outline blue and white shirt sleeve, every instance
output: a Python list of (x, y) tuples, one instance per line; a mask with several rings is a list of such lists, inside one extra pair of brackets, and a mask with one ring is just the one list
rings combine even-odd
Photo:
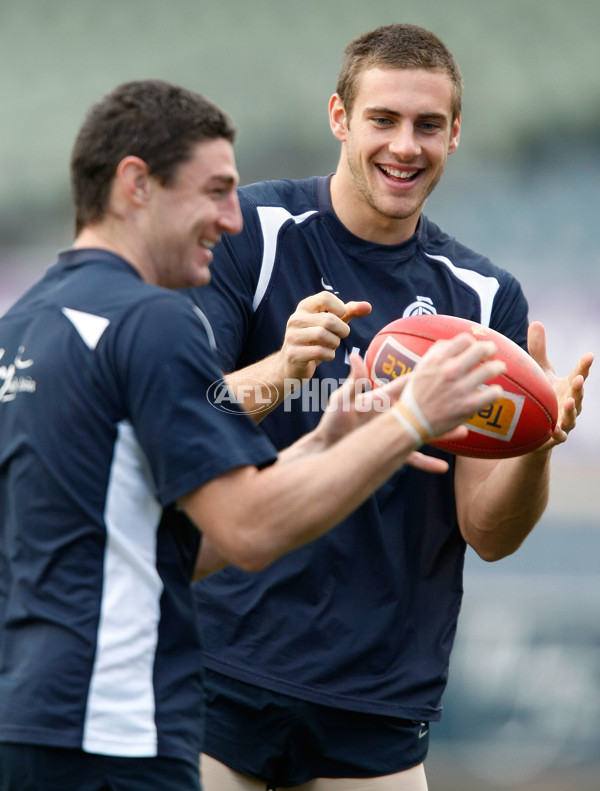
[(106, 355), (109, 372), (120, 378), (127, 402), (127, 409), (138, 441), (148, 459), (156, 485), (159, 499), (165, 505), (233, 468), (247, 465), (262, 466), (274, 460), (276, 452), (264, 434), (232, 399), (226, 411), (217, 408), (211, 398), (211, 386), (222, 382), (222, 372), (217, 364), (204, 317), (199, 315), (198, 308), (180, 294), (168, 293), (156, 298), (151, 306), (146, 302), (140, 310), (132, 310), (118, 330), (119, 340)]

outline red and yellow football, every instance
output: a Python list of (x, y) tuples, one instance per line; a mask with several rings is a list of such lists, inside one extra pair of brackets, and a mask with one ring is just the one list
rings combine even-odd
[(501, 333), (470, 320), (441, 314), (428, 314), (397, 319), (382, 328), (372, 339), (365, 356), (370, 378), (374, 384), (382, 384), (410, 372), (432, 344), (441, 339), (449, 339), (462, 332), (467, 332), (478, 340), (492, 340), (498, 348), (492, 359), (502, 359), (508, 368), (505, 373), (491, 380), (488, 384), (500, 384), (504, 392), (500, 399), (475, 413), (466, 423), (469, 435), (462, 441), (433, 441), (432, 445), (458, 455), (485, 458), (504, 458), (522, 455), (538, 448), (549, 439), (556, 425), (558, 414), (558, 406), (555, 393), (542, 369), (528, 353)]

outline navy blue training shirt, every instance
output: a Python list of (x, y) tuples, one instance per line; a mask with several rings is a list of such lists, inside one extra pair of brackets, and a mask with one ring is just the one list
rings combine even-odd
[(174, 504), (178, 498), (238, 465), (264, 465), (276, 456), (272, 445), (246, 415), (220, 412), (207, 401), (207, 388), (222, 376), (210, 345), (210, 327), (199, 309), (181, 294), (146, 284), (125, 260), (101, 250), (70, 250), (0, 321), (0, 740), (81, 749), (88, 752), (127, 757), (174, 756), (197, 764), (202, 732), (201, 646), (190, 580), (200, 539), (198, 531)]
[[(453, 457), (446, 454), (452, 469), (441, 477), (406, 466), (342, 524), (313, 543), (282, 558), (256, 576), (229, 567), (195, 584), (206, 647), (205, 664), (211, 669), (252, 684), (307, 700), (345, 709), (422, 720), (438, 720), (463, 591), (462, 578), (465, 544), (458, 528), (453, 491)], [(325, 395), (347, 378), (349, 352), (364, 354), (372, 337), (385, 324), (404, 315), (435, 312), (456, 315), (489, 325), (526, 347), (527, 303), (515, 277), (456, 241), (422, 215), (415, 236), (401, 244), (384, 246), (359, 239), (341, 224), (332, 209), (328, 177), (258, 183), (239, 190), (245, 225), (241, 234), (225, 239), (215, 251), (211, 286), (195, 294), (214, 326), (221, 363), (227, 372), (259, 360), (281, 347), (287, 321), (301, 299), (327, 289), (344, 301), (367, 300), (374, 306), (371, 315), (353, 321), (332, 362), (319, 364), (312, 380), (260, 424), (278, 448), (286, 446), (317, 424)]]

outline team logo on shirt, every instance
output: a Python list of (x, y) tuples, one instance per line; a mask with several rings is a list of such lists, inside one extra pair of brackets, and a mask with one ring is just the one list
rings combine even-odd
[(433, 306), (433, 302), (430, 298), (423, 296), (417, 296), (416, 301), (408, 305), (408, 307), (404, 310), (403, 317), (437, 314), (437, 309)]
[(20, 372), (31, 367), (34, 362), (32, 359), (24, 359), (25, 350), (25, 346), (19, 346), (17, 353), (13, 361), (7, 364), (4, 359), (6, 352), (5, 348), (0, 348), (0, 403), (4, 403), (15, 399), (18, 393), (27, 392), (31, 393), (36, 391), (36, 381), (30, 376)]

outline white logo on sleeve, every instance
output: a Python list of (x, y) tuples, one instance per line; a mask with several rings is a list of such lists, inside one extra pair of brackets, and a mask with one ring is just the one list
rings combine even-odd
[[(33, 393), (36, 389), (36, 382), (31, 376), (18, 373), (31, 367), (34, 362), (32, 359), (22, 359), (26, 348), (20, 345), (13, 362), (6, 364), (4, 363), (0, 364), (0, 403), (11, 401), (16, 398), (17, 393), (26, 392)], [(0, 361), (4, 360), (6, 350), (0, 347)]]

